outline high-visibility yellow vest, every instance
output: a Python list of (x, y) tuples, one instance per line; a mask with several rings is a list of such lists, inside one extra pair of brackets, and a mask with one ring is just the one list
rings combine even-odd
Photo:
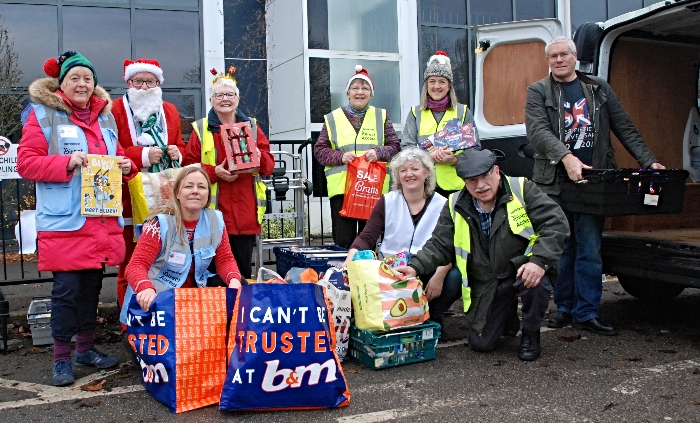
[[(373, 148), (383, 146), (384, 142), (384, 124), (386, 120), (386, 110), (370, 106), (366, 111), (363, 122), (357, 133), (341, 108), (336, 109), (324, 117), (325, 123), (332, 148), (344, 152), (352, 152), (359, 156)], [(329, 198), (345, 193), (347, 170), (347, 163), (339, 166), (325, 166), (325, 173)], [(383, 194), (389, 191), (389, 172), (387, 167), (387, 176), (384, 181)]]
[[(539, 235), (534, 229), (524, 207), (525, 203), (523, 194), (525, 178), (521, 177), (506, 177), (506, 181), (510, 187), (513, 194), (506, 204), (507, 215), (510, 229), (513, 234), (518, 235), (530, 241), (524, 252), (526, 256), (532, 255), (532, 249)], [(455, 203), (459, 195), (459, 191), (450, 195), (448, 200), (452, 218), (454, 223), (454, 244), (456, 265), (462, 276), (462, 295), (465, 314), (469, 309), (471, 300), (467, 269), (468, 257), (471, 251), (470, 238), (470, 229), (467, 222), (455, 209)]]
[[(218, 162), (213, 135), (208, 129), (208, 118), (204, 118), (192, 123), (192, 125), (201, 143), (201, 162), (208, 165), (217, 166)], [(258, 224), (261, 224), (266, 210), (266, 200), (267, 188), (259, 174), (255, 174), (253, 187), (256, 200)], [(218, 199), (218, 183), (213, 183), (211, 187), (211, 202), (209, 207), (213, 209), (217, 209)], [(257, 123), (255, 119), (251, 119), (253, 139), (257, 144)]]
[[(426, 109), (417, 114), (416, 106), (412, 107), (412, 112), (416, 119), (416, 126), (418, 130), (418, 138), (429, 136), (443, 129), (450, 120), (458, 117), (463, 125), (466, 118), (467, 107), (460, 103), (455, 111), (454, 107), (446, 110), (440, 122), (436, 122), (435, 118), (431, 110)], [(438, 186), (442, 189), (448, 191), (454, 191), (464, 189), (464, 182), (457, 174), (454, 166), (449, 164), (436, 163), (436, 181)], [(454, 154), (461, 154), (461, 150)]]

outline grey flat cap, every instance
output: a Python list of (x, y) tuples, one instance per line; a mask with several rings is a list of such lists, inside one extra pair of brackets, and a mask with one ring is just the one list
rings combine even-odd
[(497, 157), (491, 150), (485, 149), (466, 149), (463, 153), (458, 155), (458, 162), (455, 166), (457, 174), (460, 178), (464, 179), (476, 177), (484, 174), (490, 170), (494, 165), (496, 163)]

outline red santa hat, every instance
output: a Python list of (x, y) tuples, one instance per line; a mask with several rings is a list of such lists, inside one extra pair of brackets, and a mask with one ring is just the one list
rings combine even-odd
[(374, 96), (374, 85), (371, 79), (368, 74), (367, 70), (360, 65), (355, 65), (355, 73), (348, 81), (346, 85), (346, 92), (348, 91), (352, 82), (356, 79), (361, 79), (365, 81), (370, 85), (371, 91), (371, 95)]
[(135, 61), (125, 60), (124, 63), (124, 78), (125, 82), (132, 78), (136, 74), (140, 72), (148, 72), (155, 75), (161, 84), (164, 82), (163, 72), (158, 61), (144, 58), (140, 58)]

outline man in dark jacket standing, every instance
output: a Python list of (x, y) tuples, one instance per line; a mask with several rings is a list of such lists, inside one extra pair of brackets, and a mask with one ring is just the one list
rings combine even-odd
[(532, 361), (540, 356), (540, 326), (547, 308), (558, 261), (569, 233), (563, 210), (529, 180), (502, 175), (496, 163), (496, 157), (491, 151), (473, 149), (460, 154), (456, 168), (457, 173), (465, 182), (465, 188), (451, 195), (442, 211), (432, 236), (420, 251), (412, 256), (407, 266), (397, 267), (398, 271), (410, 276), (429, 273), (438, 267), (452, 263), (460, 270), (462, 278), (462, 295), (469, 328), (468, 340), (470, 348), (475, 351), (490, 351), (503, 333), (516, 335), (518, 327), (513, 332), (510, 324), (517, 315), (517, 296), (521, 296), (523, 317), (521, 343), (518, 356), (521, 360)]
[[(642, 168), (664, 169), (647, 147), (607, 81), (575, 72), (576, 46), (570, 38), (557, 37), (546, 46), (545, 51), (551, 74), (528, 87), (525, 111), (528, 140), (537, 148), (532, 180), (559, 205), (560, 178), (566, 176), (572, 180), (582, 180), (582, 169), (613, 169), (617, 167), (610, 136), (611, 130)], [(617, 335), (615, 328), (599, 319), (598, 308), (602, 292), (602, 259), (600, 250), (604, 216), (565, 212), (572, 232), (559, 263), (559, 277), (553, 293), (558, 310), (549, 317), (548, 326), (556, 329), (573, 323), (574, 327), (602, 335)]]

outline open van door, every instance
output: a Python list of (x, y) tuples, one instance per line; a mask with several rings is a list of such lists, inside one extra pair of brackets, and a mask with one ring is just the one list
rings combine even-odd
[(534, 159), (526, 157), (525, 148), (528, 144), (525, 127), (525, 104), (527, 87), (532, 83), (548, 75), (549, 71), (544, 50), (546, 44), (554, 38), (563, 34), (561, 23), (555, 19), (541, 19), (537, 20), (513, 22), (476, 26), (476, 82), (474, 111), (475, 121), (483, 147), (499, 149), (505, 153), (507, 159), (499, 164), (503, 172), (511, 176), (531, 176)]

